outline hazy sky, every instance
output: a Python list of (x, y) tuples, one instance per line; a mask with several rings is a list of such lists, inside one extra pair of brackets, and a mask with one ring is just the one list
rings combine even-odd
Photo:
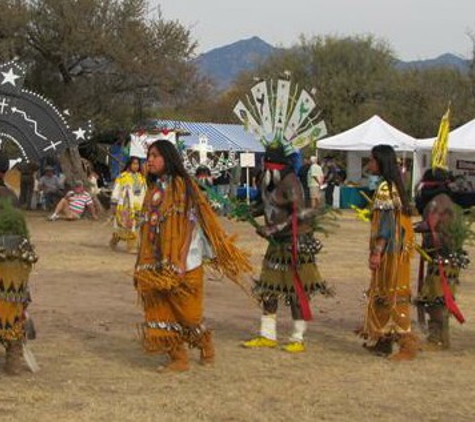
[(199, 43), (199, 52), (204, 52), (214, 48), (253, 36), (258, 36), (271, 44), (287, 47), (295, 43), (301, 33), (308, 35), (338, 35), (373, 34), (388, 41), (399, 58), (405, 60), (432, 58), (447, 52), (470, 57), (472, 44), (467, 34), (470, 30), (475, 33), (475, 0), (234, 0), (150, 0), (151, 9), (160, 3), (165, 18), (179, 20), (192, 29), (193, 35)]

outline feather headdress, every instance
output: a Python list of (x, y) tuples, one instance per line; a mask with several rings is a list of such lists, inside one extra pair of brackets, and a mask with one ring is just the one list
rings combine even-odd
[(251, 97), (247, 96), (245, 101), (239, 100), (233, 111), (246, 128), (261, 142), (264, 147), (282, 145), (287, 156), (326, 135), (327, 131), (324, 121), (320, 119), (320, 113), (317, 109), (317, 105), (314, 95), (314, 89), (310, 93), (304, 89), (299, 89), (298, 85), (292, 86), (291, 81), (279, 78), (276, 82), (272, 80), (259, 82), (251, 88)]

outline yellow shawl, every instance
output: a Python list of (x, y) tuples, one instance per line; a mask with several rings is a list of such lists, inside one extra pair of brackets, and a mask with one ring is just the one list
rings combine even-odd
[(184, 267), (193, 229), (193, 215), (196, 215), (197, 222), (201, 227), (216, 256), (208, 263), (220, 272), (242, 287), (241, 277), (245, 273), (251, 272), (252, 268), (247, 255), (235, 245), (235, 238), (228, 235), (223, 229), (205, 197), (197, 185), (193, 181), (192, 186), (195, 199), (191, 204), (189, 210), (186, 209), (186, 186), (183, 178), (177, 177), (170, 180), (163, 190), (157, 185), (150, 186), (146, 195), (142, 212), (144, 220), (140, 235), (141, 243), (134, 278), (139, 293), (145, 294), (158, 290), (179, 290), (184, 279), (180, 271)]
[(388, 335), (407, 333), (411, 330), (410, 309), (411, 286), (410, 281), (410, 261), (413, 254), (414, 242), (414, 235), (411, 218), (403, 213), (401, 201), (397, 190), (393, 184), (391, 191), (387, 182), (382, 182), (378, 188), (373, 201), (370, 243), (370, 249), (374, 248), (384, 213), (391, 213), (393, 222), (390, 226), (390, 238), (381, 257), (381, 263), (379, 268), (372, 272), (371, 282), (368, 292), (368, 304), (366, 312), (364, 329), (362, 335), (375, 339)]

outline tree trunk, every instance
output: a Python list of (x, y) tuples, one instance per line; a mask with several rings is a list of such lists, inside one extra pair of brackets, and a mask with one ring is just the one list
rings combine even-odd
[(76, 180), (80, 180), (83, 181), (84, 185), (87, 186), (87, 176), (84, 169), (82, 165), (81, 158), (79, 152), (78, 147), (73, 147), (66, 150), (61, 154), (60, 159), (62, 170), (65, 175), (67, 183), (71, 183)]

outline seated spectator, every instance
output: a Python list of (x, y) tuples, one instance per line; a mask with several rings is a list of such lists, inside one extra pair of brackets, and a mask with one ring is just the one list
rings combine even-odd
[(98, 184), (98, 181), (99, 177), (95, 171), (90, 169), (87, 173), (87, 175), (88, 189), (92, 196), (94, 197), (98, 195), (100, 191)]
[(62, 197), (64, 193), (61, 182), (58, 176), (54, 173), (54, 169), (50, 166), (46, 166), (44, 175), (40, 177), (38, 186), (39, 190), (42, 194), (43, 200), (44, 198), (44, 203), (47, 209), (52, 209), (56, 204)]
[(73, 190), (68, 192), (60, 201), (57, 205), (53, 214), (48, 218), (51, 222), (63, 217), (67, 220), (74, 221), (80, 219), (83, 215), (86, 209), (90, 211), (93, 219), (97, 221), (97, 213), (91, 196), (84, 188), (82, 181), (76, 181), (74, 184)]

